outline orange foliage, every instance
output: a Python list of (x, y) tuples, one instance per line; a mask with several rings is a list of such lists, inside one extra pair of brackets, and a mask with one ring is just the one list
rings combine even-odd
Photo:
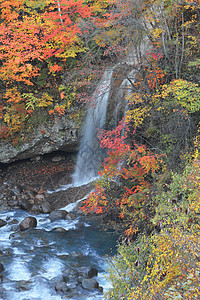
[[(126, 233), (131, 234), (138, 232), (138, 222), (140, 222), (140, 217), (146, 224), (152, 211), (146, 211), (146, 206), (149, 206), (146, 202), (147, 196), (150, 190), (150, 182), (151, 174), (159, 169), (161, 157), (152, 153), (143, 145), (138, 145), (134, 140), (131, 147), (127, 142), (127, 136), (128, 130), (127, 123), (125, 128), (124, 120), (122, 120), (115, 130), (107, 131), (103, 131), (100, 135), (100, 141), (101, 147), (106, 148), (108, 152), (108, 157), (105, 158), (103, 165), (103, 170), (99, 173), (101, 176), (101, 180), (97, 183), (94, 191), (89, 196), (82, 209), (87, 212), (94, 211), (97, 213), (110, 212), (117, 213), (121, 219), (129, 220), (129, 228)], [(117, 186), (113, 189), (111, 188), (112, 182)], [(119, 193), (115, 192), (119, 188)], [(133, 218), (129, 218), (131, 214)], [(122, 129), (124, 132), (122, 135)]]

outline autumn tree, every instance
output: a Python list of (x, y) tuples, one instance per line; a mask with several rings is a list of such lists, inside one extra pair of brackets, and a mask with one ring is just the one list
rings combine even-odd
[[(36, 109), (41, 108), (48, 108), (51, 113), (62, 114), (68, 106), (75, 91), (71, 90), (69, 96), (59, 86), (62, 82), (62, 75), (65, 71), (67, 67), (67, 60), (73, 58), (80, 52), (85, 51), (85, 48), (80, 38), (81, 32), (79, 20), (90, 17), (90, 8), (81, 1), (39, 1), (36, 5), (35, 1), (10, 1), (0, 1), (1, 22), (0, 37), (1, 44), (0, 49), (0, 58), (1, 62), (0, 71), (1, 82), (4, 93), (2, 100), (3, 109), (1, 117), (2, 121), (1, 136), (8, 136), (15, 132), (19, 132)], [(12, 91), (18, 94), (18, 98), (14, 101)], [(17, 115), (20, 108), (21, 118)], [(9, 94), (11, 98), (7, 98)], [(14, 120), (18, 117), (18, 121)]]

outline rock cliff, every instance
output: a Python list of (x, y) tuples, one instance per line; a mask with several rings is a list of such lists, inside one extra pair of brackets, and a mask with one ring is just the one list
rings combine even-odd
[(50, 153), (54, 151), (58, 151), (73, 152), (78, 150), (79, 140), (79, 132), (76, 124), (67, 115), (56, 119), (58, 123), (46, 124), (42, 125), (35, 129), (30, 132), (24, 134), (23, 142), (19, 142), (15, 147), (12, 142), (8, 142), (2, 141), (0, 144), (0, 163), (10, 163), (16, 161), (34, 157), (45, 154)]

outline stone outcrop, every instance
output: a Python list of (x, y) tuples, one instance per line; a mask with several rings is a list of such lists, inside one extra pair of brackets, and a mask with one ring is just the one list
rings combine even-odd
[(22, 140), (21, 143), (19, 138), (19, 142), (15, 147), (11, 143), (1, 141), (0, 145), (0, 163), (10, 163), (19, 160), (30, 158), (49, 153), (56, 151), (73, 152), (78, 150), (79, 138), (79, 133), (76, 125), (73, 120), (72, 121), (68, 115), (56, 119), (58, 123), (46, 124), (42, 125), (30, 132), (24, 134), (24, 136), (21, 136)]

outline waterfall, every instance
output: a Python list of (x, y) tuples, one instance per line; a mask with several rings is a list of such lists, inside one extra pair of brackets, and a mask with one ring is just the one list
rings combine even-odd
[(128, 109), (128, 102), (127, 100), (133, 91), (133, 88), (131, 84), (130, 85), (130, 81), (134, 82), (135, 80), (136, 73), (134, 69), (133, 71), (129, 72), (128, 76), (129, 80), (126, 78), (123, 80), (117, 92), (115, 101), (116, 103), (113, 114), (113, 118), (115, 122), (114, 126), (116, 127), (121, 119), (126, 116), (126, 112)]
[(93, 178), (97, 176), (98, 172), (98, 168), (102, 162), (102, 153), (101, 153), (97, 135), (98, 133), (98, 129), (103, 129), (105, 125), (106, 118), (107, 106), (111, 84), (113, 69), (107, 69), (104, 73), (102, 78), (92, 97), (92, 102), (87, 112), (83, 132), (83, 136), (81, 141), (74, 175), (73, 176), (73, 183), (77, 185), (89, 182)]

